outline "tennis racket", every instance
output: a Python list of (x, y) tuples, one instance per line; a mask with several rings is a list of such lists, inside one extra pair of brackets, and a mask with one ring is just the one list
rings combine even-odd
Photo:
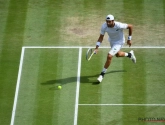
[(87, 51), (86, 56), (86, 60), (89, 61), (95, 52), (95, 51), (92, 50), (92, 48), (89, 48)]

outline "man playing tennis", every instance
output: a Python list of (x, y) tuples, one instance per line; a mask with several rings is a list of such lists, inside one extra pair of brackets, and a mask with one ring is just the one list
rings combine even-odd
[(136, 58), (134, 54), (134, 52), (132, 49), (129, 53), (121, 51), (120, 50), (125, 42), (125, 38), (124, 36), (123, 29), (128, 29), (129, 31), (129, 33), (127, 43), (129, 46), (130, 47), (132, 43), (131, 44), (132, 32), (132, 26), (131, 24), (127, 24), (115, 21), (114, 20), (114, 16), (112, 15), (107, 15), (106, 18), (106, 22), (103, 24), (102, 25), (99, 38), (98, 37), (98, 42), (96, 44), (95, 53), (99, 52), (98, 51), (98, 49), (103, 40), (103, 38), (105, 34), (106, 31), (110, 39), (108, 39), (110, 43), (111, 48), (109, 52), (108, 51), (107, 59), (105, 63), (104, 67), (101, 73), (98, 78), (97, 77), (98, 82), (102, 82), (104, 75), (106, 72), (111, 63), (112, 58), (116, 55), (116, 57), (126, 57), (130, 58), (133, 62), (134, 63), (136, 63)]

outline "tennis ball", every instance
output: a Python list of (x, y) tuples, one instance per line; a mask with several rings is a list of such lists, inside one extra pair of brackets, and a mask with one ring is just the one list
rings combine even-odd
[(58, 89), (62, 89), (62, 85), (61, 87), (59, 84)]

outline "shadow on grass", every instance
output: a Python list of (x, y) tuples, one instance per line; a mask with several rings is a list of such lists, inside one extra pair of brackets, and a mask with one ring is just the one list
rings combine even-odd
[[(77, 77), (70, 77), (66, 78), (60, 79), (49, 80), (45, 82), (41, 83), (41, 85), (57, 85), (55, 86), (61, 85), (62, 86), (66, 84), (76, 82), (77, 81)], [(90, 76), (81, 76), (80, 78), (80, 82), (81, 84), (92, 83), (92, 85), (97, 85), (100, 83), (97, 81), (97, 77), (100, 75), (98, 74)], [(106, 74), (114, 73), (125, 72), (127, 71), (123, 70), (115, 70), (113, 71), (107, 72)]]

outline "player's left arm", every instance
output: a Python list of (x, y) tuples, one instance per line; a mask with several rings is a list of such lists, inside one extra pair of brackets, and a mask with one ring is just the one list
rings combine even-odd
[(133, 27), (131, 24), (128, 24), (127, 29), (129, 30), (128, 34), (129, 34), (127, 42), (127, 45), (129, 45), (129, 48), (132, 44), (131, 39), (132, 39), (132, 35)]

